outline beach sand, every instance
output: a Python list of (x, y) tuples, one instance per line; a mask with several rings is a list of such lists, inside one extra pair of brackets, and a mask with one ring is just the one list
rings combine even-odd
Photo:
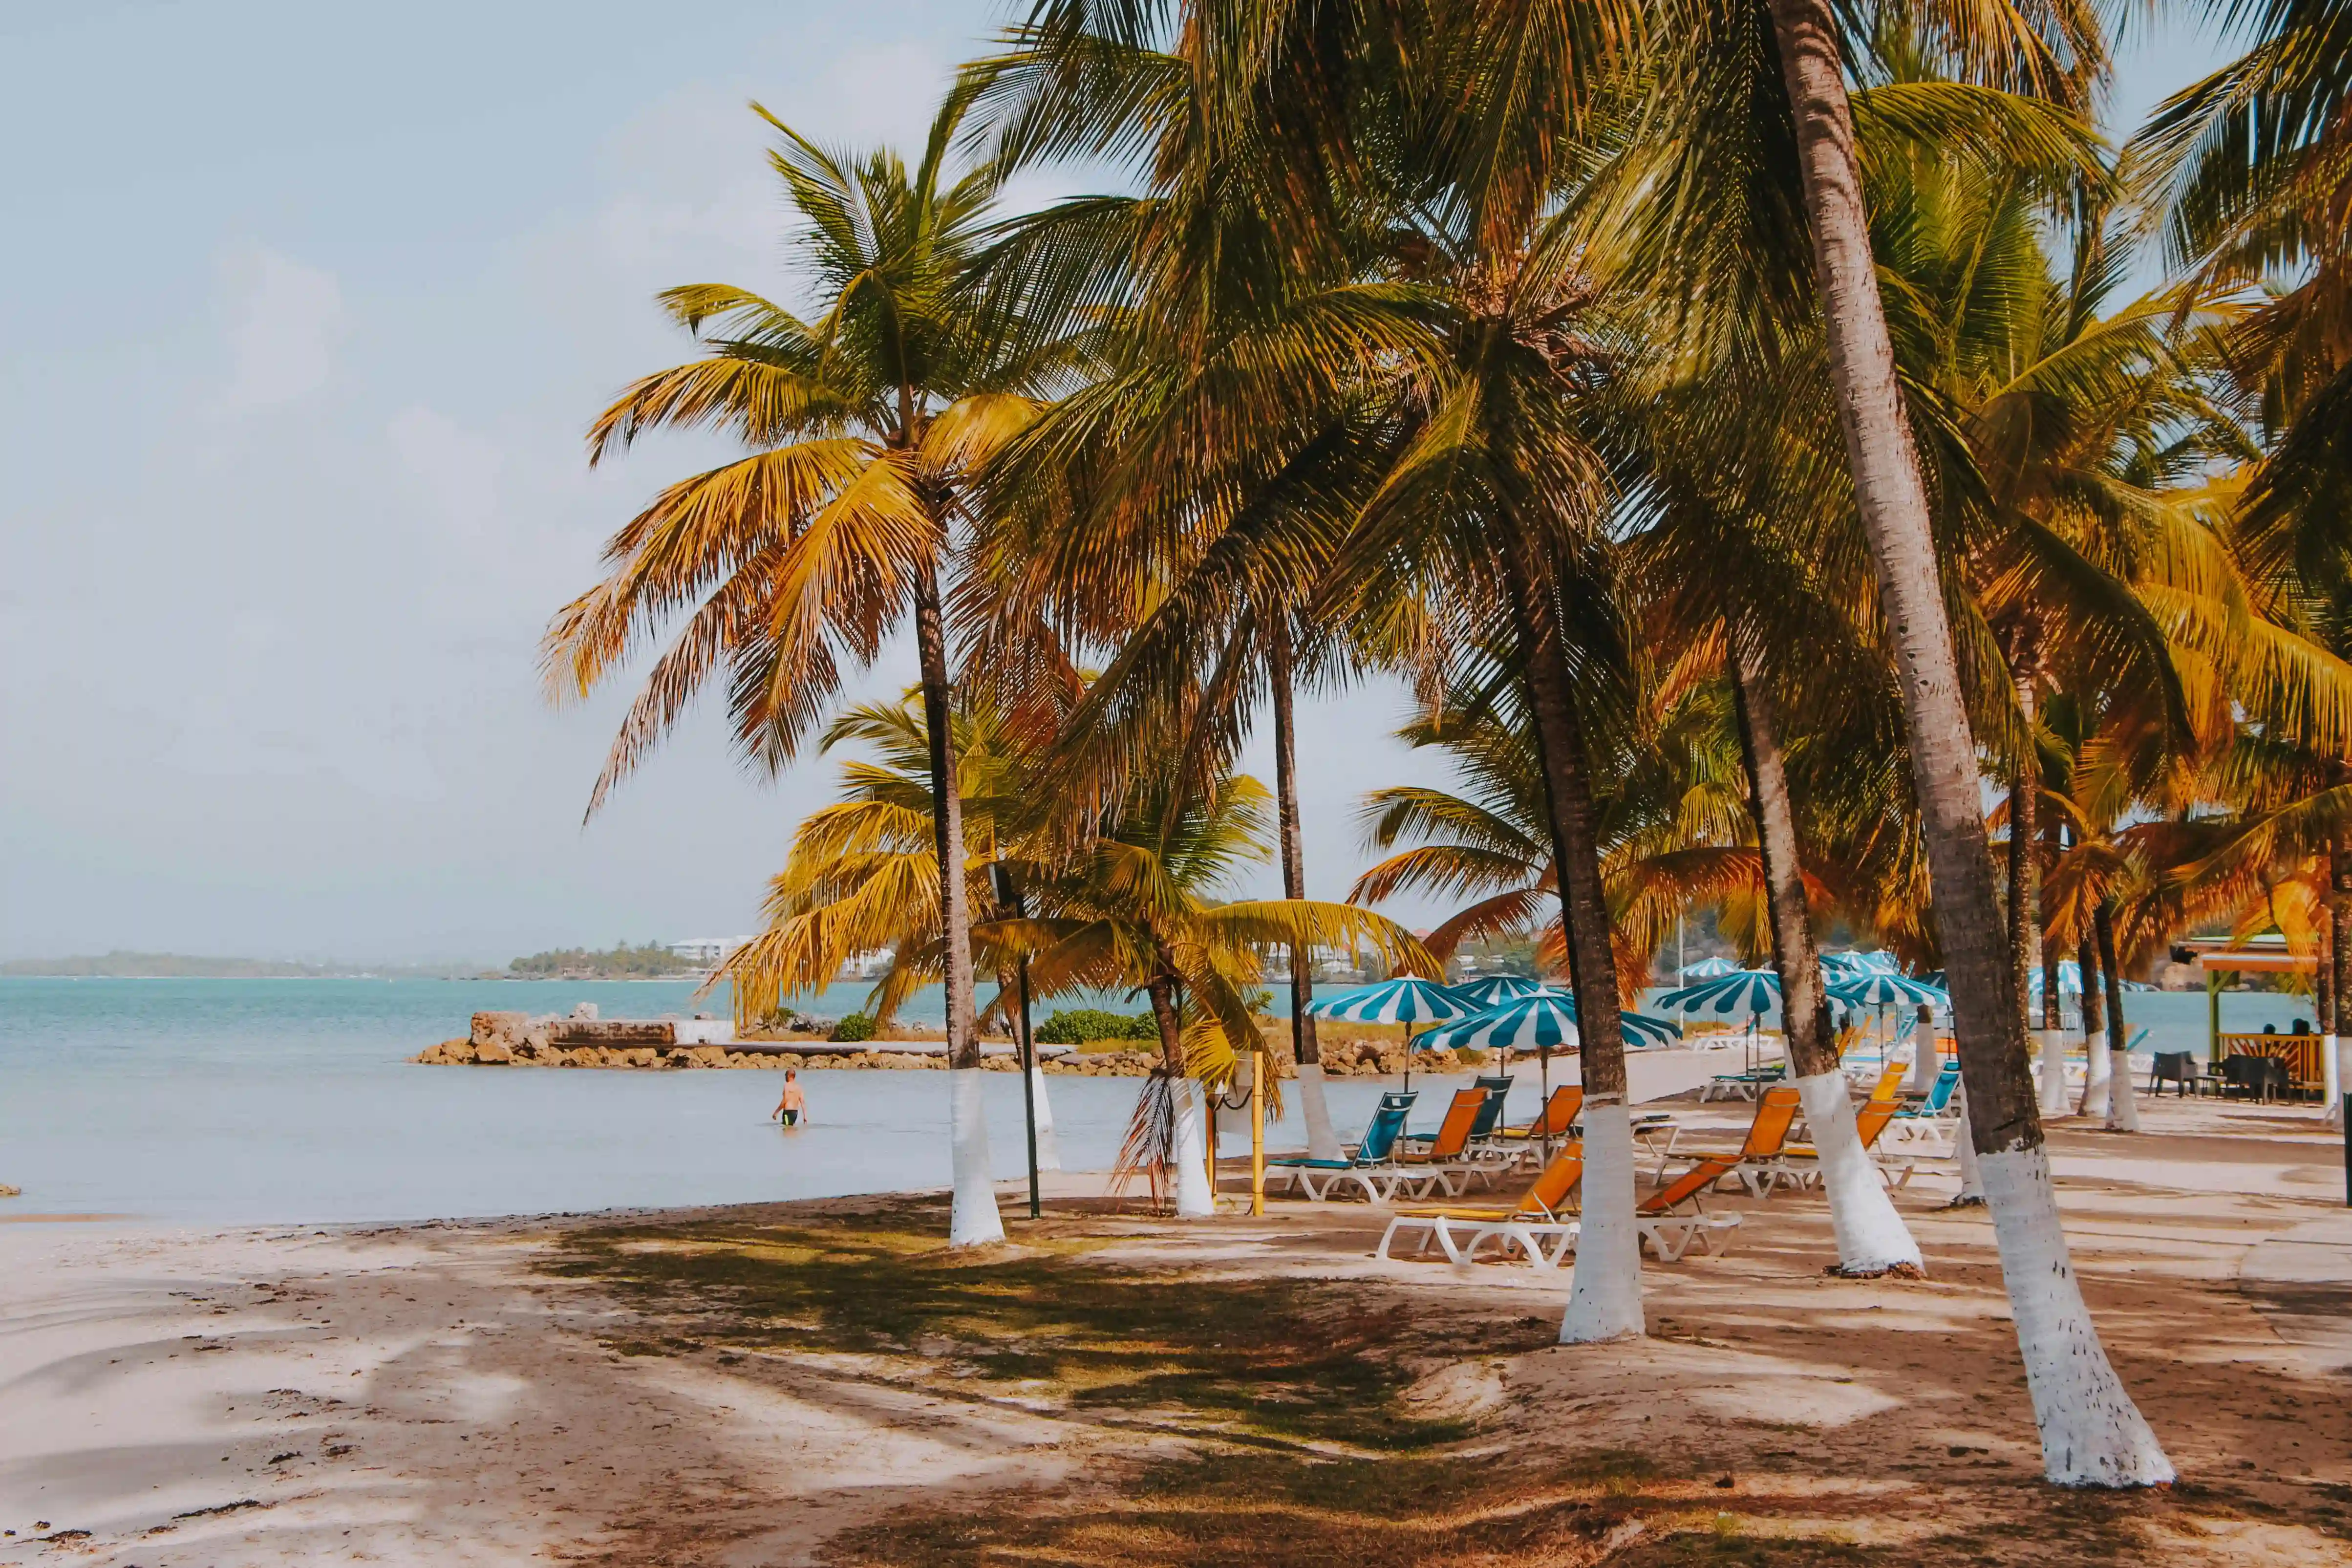
[[(2184, 1476), (2168, 1492), (2120, 1499), (2046, 1489), (1983, 1213), (1938, 1211), (1951, 1180), (1925, 1173), (1897, 1197), (1930, 1260), (1927, 1283), (1827, 1279), (1828, 1223), (1818, 1195), (1731, 1203), (1747, 1219), (1728, 1254), (1645, 1268), (1649, 1341), (1572, 1350), (1553, 1345), (1567, 1277), (1372, 1260), (1382, 1217), (1359, 1205), (1292, 1205), (1181, 1226), (1118, 1212), (1087, 1176), (1058, 1180), (1053, 1216), (991, 1260), (933, 1252), (938, 1205), (910, 1198), (353, 1230), (174, 1231), (108, 1221), (0, 1225), (0, 1563), (171, 1565), (302, 1563), (760, 1564), (808, 1563), (2352, 1563), (2352, 1420), (2342, 1396), (2352, 1353), (2352, 1226), (2344, 1219), (2342, 1151), (2308, 1110), (2143, 1100), (2144, 1138), (2058, 1126), (2051, 1138), (2076, 1260), (2111, 1352)], [(1747, 1107), (1678, 1108), (1732, 1136)]]

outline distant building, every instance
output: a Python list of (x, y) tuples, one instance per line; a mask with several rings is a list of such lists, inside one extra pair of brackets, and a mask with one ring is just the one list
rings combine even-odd
[(698, 967), (707, 969), (714, 967), (730, 952), (751, 940), (748, 935), (729, 938), (694, 939), (666, 943), (667, 950), (683, 960)]

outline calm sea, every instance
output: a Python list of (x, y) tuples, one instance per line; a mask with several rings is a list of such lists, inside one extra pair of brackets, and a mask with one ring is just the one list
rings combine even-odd
[[(0, 1213), (100, 1212), (205, 1224), (370, 1221), (740, 1202), (944, 1185), (949, 1180), (946, 1079), (928, 1072), (834, 1072), (807, 1075), (813, 1124), (788, 1133), (767, 1121), (779, 1075), (740, 1071), (665, 1072), (422, 1068), (402, 1058), (464, 1030), (478, 1007), (559, 1013), (593, 1001), (606, 1018), (692, 1013), (688, 983), (0, 980), (0, 1181), (24, 1188)], [(1138, 1088), (1134, 1079), (1053, 1077), (1047, 1080), (1066, 1166), (1100, 1169), (1111, 1164)], [(2153, 1047), (2194, 1047), (2204, 1037), (2203, 995), (2134, 994), (2134, 1020), (2154, 1026)], [(988, 1079), (992, 1156), (1003, 1178), (1023, 1172), (1020, 1079), (1009, 1073)], [(2224, 999), (2225, 1027), (2283, 1026), (2307, 1007), (2293, 997), (2232, 994)], [(1379, 1085), (1335, 1079), (1332, 1111), (1343, 1128), (1361, 1125)], [(839, 985), (807, 1010), (839, 1015), (857, 1008), (866, 988)], [(1531, 1113), (1538, 1094), (1530, 1073), (1514, 1091), (1514, 1114)], [(940, 1016), (936, 989), (908, 1009), (909, 1021)], [(1276, 1125), (1272, 1143), (1297, 1147), (1304, 1133)]]
[[(25, 1189), (23, 1198), (0, 1201), (0, 1214), (99, 1212), (204, 1223), (371, 1221), (745, 1202), (947, 1184), (948, 1080), (929, 1072), (849, 1071), (805, 1074), (812, 1124), (787, 1133), (767, 1120), (781, 1078), (774, 1072), (499, 1069), (413, 1066), (402, 1058), (465, 1029), (477, 1008), (561, 1013), (592, 1001), (608, 1019), (696, 1012), (690, 983), (47, 980), (0, 978), (0, 1182)], [(1137, 1079), (1048, 1077), (1066, 1167), (1102, 1169), (1112, 1163), (1137, 1091)], [(993, 1164), (1005, 1179), (1024, 1172), (1020, 1076), (1004, 1073), (987, 1079)], [(1377, 1085), (1334, 1084), (1334, 1115), (1360, 1123)], [(868, 988), (845, 984), (803, 1007), (835, 1016), (857, 1009)], [(907, 1009), (909, 1022), (941, 1017), (936, 988)], [(1276, 1142), (1304, 1143), (1277, 1127)]]

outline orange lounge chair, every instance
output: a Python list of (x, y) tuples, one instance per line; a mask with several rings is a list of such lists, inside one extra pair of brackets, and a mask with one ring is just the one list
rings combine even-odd
[[(1906, 1184), (1917, 1162), (1913, 1158), (1885, 1155), (1877, 1148), (1881, 1135), (1897, 1117), (1901, 1103), (1891, 1097), (1866, 1100), (1856, 1110), (1856, 1128), (1863, 1148), (1881, 1177), (1892, 1188)], [(1776, 1177), (1805, 1189), (1819, 1184), (1821, 1177), (1818, 1150), (1809, 1144), (1788, 1144), (1772, 1165)]]
[(1800, 1091), (1790, 1085), (1767, 1089), (1758, 1100), (1756, 1112), (1741, 1150), (1735, 1156), (1681, 1151), (1671, 1145), (1660, 1161), (1653, 1180), (1662, 1185), (1667, 1181), (1667, 1167), (1678, 1157), (1696, 1162), (1685, 1171), (1704, 1164), (1721, 1163), (1718, 1178), (1733, 1175), (1756, 1196), (1768, 1196), (1781, 1175), (1774, 1171), (1801, 1106)]
[(1581, 1109), (1584, 1089), (1579, 1085), (1562, 1085), (1553, 1090), (1542, 1111), (1526, 1125), (1501, 1129), (1497, 1136), (1520, 1142), (1570, 1137)]
[[(1739, 1167), (1738, 1156), (1703, 1156), (1671, 1184), (1657, 1191), (1636, 1206), (1636, 1223), (1642, 1240), (1649, 1243), (1662, 1262), (1676, 1262), (1695, 1245), (1706, 1253), (1716, 1253), (1742, 1221), (1738, 1214), (1709, 1215), (1703, 1208), (1703, 1194)], [(1691, 1205), (1689, 1213), (1678, 1212), (1685, 1202)]]
[(1471, 1087), (1456, 1090), (1437, 1132), (1418, 1152), (1401, 1148), (1394, 1157), (1395, 1164), (1418, 1172), (1429, 1178), (1418, 1195), (1426, 1196), (1432, 1184), (1442, 1187), (1447, 1196), (1458, 1196), (1470, 1175), (1483, 1175), (1491, 1188), (1501, 1168), (1493, 1159), (1478, 1160), (1466, 1155), (1470, 1136), (1488, 1093), (1484, 1088)]
[(1421, 1238), (1412, 1256), (1424, 1256), (1433, 1240), (1451, 1262), (1462, 1266), (1475, 1261), (1481, 1247), (1494, 1241), (1507, 1257), (1515, 1248), (1527, 1262), (1538, 1268), (1556, 1268), (1573, 1250), (1579, 1226), (1564, 1216), (1582, 1178), (1583, 1160), (1580, 1143), (1563, 1146), (1516, 1204), (1403, 1209), (1391, 1219), (1376, 1250), (1375, 1257), (1394, 1258), (1391, 1249), (1404, 1236), (1416, 1235)]

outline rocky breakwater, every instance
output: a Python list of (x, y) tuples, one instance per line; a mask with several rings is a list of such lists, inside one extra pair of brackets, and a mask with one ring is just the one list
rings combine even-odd
[[(667, 1069), (761, 1068), (873, 1068), (940, 1070), (947, 1066), (943, 1046), (931, 1042), (735, 1041), (731, 1025), (722, 1020), (603, 1020), (583, 1010), (571, 1017), (532, 1016), (518, 1012), (482, 1012), (473, 1015), (468, 1037), (440, 1042), (410, 1059), (421, 1064)], [(1041, 1046), (1041, 1065), (1049, 1073), (1132, 1076), (1149, 1072), (1157, 1053), (1136, 1050), (1079, 1054)], [(1016, 1071), (1015, 1058), (1009, 1048), (997, 1045), (984, 1055), (982, 1066), (990, 1071)]]

